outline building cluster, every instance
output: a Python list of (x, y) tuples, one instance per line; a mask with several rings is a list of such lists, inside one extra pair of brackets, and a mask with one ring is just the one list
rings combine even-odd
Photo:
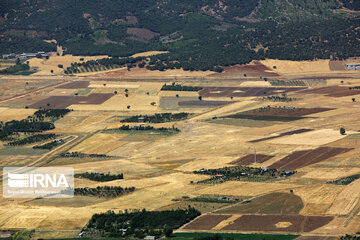
[(23, 60), (36, 57), (42, 58), (43, 57), (48, 57), (49, 55), (48, 53), (44, 52), (38, 52), (36, 53), (27, 53), (17, 54), (13, 53), (7, 54), (3, 54), (2, 57), (4, 59), (18, 59)]

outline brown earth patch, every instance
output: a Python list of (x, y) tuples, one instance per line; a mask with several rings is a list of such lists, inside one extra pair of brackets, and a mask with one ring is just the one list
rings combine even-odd
[(87, 88), (90, 84), (90, 82), (88, 81), (76, 81), (63, 85), (57, 87), (55, 88), (68, 89), (74, 89)]
[(93, 94), (86, 96), (52, 96), (37, 102), (29, 106), (29, 108), (46, 108), (59, 109), (63, 109), (69, 107), (70, 105), (77, 104), (101, 104), (115, 95), (113, 94), (102, 94), (98, 93), (100, 94)]
[(231, 217), (231, 215), (216, 215), (210, 214), (212, 215), (205, 215), (198, 218), (194, 221), (185, 226), (184, 229), (199, 230), (210, 230), (221, 222)]
[[(241, 165), (249, 165), (255, 162), (255, 158), (253, 154), (249, 154), (232, 162), (230, 162), (230, 164)], [(274, 157), (275, 156), (261, 154), (257, 154), (256, 157), (256, 163), (262, 163)]]
[(298, 134), (306, 132), (312, 131), (312, 129), (297, 129), (299, 130), (295, 130), (279, 134), (280, 135), (269, 137), (264, 138), (248, 141), (251, 143), (261, 142), (264, 141), (272, 139), (279, 138), (283, 136), (294, 135), (294, 134)]
[[(301, 117), (312, 114), (333, 110), (333, 108), (293, 108), (295, 109), (287, 108), (276, 108), (270, 107), (272, 108), (260, 108), (247, 111), (234, 115), (243, 115), (264, 116), (268, 116), (287, 117)], [(302, 129), (298, 130), (297, 130), (286, 133), (285, 135), (291, 135), (296, 134), (299, 130), (299, 133), (308, 131), (308, 129), (300, 130)]]
[[(243, 215), (232, 223), (221, 230), (250, 231), (256, 231), (293, 232), (299, 233), (306, 232), (310, 232), (325, 225), (329, 223), (333, 218), (332, 216), (313, 216), (291, 215)], [(288, 223), (286, 228), (282, 223), (279, 228), (275, 225), (285, 222)]]
[(277, 193), (272, 193), (257, 197), (247, 201), (238, 203), (226, 208), (220, 209), (222, 210), (217, 211), (218, 213), (231, 214), (248, 214), (252, 213), (261, 214), (298, 214), (304, 206), (302, 199), (298, 196), (294, 194), (275, 192)]
[(330, 87), (317, 88), (313, 89), (309, 89), (301, 91), (301, 93), (310, 94), (322, 94), (326, 96), (333, 97), (342, 97), (356, 95), (360, 94), (360, 89), (349, 89), (349, 87), (333, 86), (328, 86)]
[(271, 168), (287, 170), (294, 170), (316, 163), (323, 161), (340, 154), (345, 153), (353, 149), (351, 148), (335, 148), (325, 147), (322, 147), (312, 150), (296, 151), (268, 167)]
[(131, 35), (130, 38), (134, 40), (145, 42), (147, 42), (153, 38), (154, 37), (158, 35), (159, 35), (159, 33), (151, 32), (153, 31), (143, 28), (127, 28), (127, 34)]
[(331, 71), (345, 71), (346, 69), (344, 61), (337, 61), (333, 60), (335, 61), (330, 61), (329, 63), (329, 67)]
[(291, 92), (300, 90), (304, 90), (306, 88), (302, 87), (286, 88), (285, 87), (279, 88), (271, 87), (267, 88), (263, 87), (206, 87), (199, 91), (199, 95), (206, 97), (232, 97), (230, 96), (237, 97), (251, 97), (260, 96), (273, 95), (275, 94)]
[(234, 76), (241, 77), (245, 74), (248, 76), (255, 76), (274, 77), (279, 76), (277, 73), (273, 72), (274, 71), (261, 63), (257, 61), (252, 62), (252, 63), (244, 65), (236, 65), (232, 66), (224, 67), (224, 71), (221, 73), (215, 73), (209, 76)]

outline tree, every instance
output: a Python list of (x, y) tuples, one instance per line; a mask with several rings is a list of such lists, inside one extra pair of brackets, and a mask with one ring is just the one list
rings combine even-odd
[(129, 105), (128, 104), (127, 109), (130, 109), (131, 106)]
[(197, 98), (201, 101), (202, 100), (202, 96), (200, 96)]
[(114, 91), (115, 96), (118, 92), (116, 91)]
[(21, 63), (19, 58), (17, 58), (16, 61), (16, 65), (20, 65)]
[(128, 97), (128, 94), (125, 94), (125, 97)]
[(63, 68), (63, 65), (62, 64), (58, 64), (59, 69), (60, 68)]
[(354, 98), (352, 98), (352, 102), (355, 102), (357, 100)]
[(345, 128), (341, 127), (343, 128), (340, 128), (340, 133), (341, 135), (345, 135), (346, 131)]
[(173, 229), (169, 227), (167, 227), (164, 229), (164, 233), (166, 237), (171, 237), (173, 233)]
[(53, 72), (52, 68), (50, 72), (53, 73), (54, 71)]

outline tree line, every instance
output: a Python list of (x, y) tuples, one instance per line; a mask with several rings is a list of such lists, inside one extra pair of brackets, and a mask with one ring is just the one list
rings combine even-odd
[(84, 187), (86, 188), (75, 188), (74, 191), (74, 195), (85, 196), (92, 196), (102, 198), (115, 198), (123, 195), (128, 194), (136, 190), (136, 188), (134, 187), (129, 187), (123, 188), (119, 186), (99, 186), (95, 188), (90, 188)]
[(90, 180), (101, 182), (113, 181), (114, 180), (123, 179), (123, 173), (112, 175), (109, 173), (105, 174), (97, 172), (93, 173), (95, 172), (88, 173), (90, 172), (84, 172), (86, 173), (76, 174), (75, 173), (75, 177), (80, 178), (86, 178)]
[(137, 122), (141, 121), (141, 118), (144, 122), (153, 123), (162, 123), (167, 122), (178, 121), (183, 120), (188, 118), (190, 114), (188, 113), (183, 112), (179, 113), (157, 113), (153, 115), (136, 115), (122, 120), (119, 122)]

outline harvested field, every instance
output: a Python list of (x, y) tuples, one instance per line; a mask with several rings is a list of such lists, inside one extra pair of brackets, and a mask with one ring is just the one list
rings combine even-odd
[(74, 89), (87, 88), (90, 84), (90, 82), (88, 81), (76, 81), (63, 85), (57, 87), (55, 88), (68, 89)]
[[(249, 165), (255, 162), (255, 158), (253, 154), (249, 154), (232, 162), (230, 162), (230, 164), (241, 165)], [(257, 154), (256, 157), (256, 163), (262, 163), (274, 157), (275, 156), (261, 154)]]
[(299, 129), (297, 130), (290, 131), (288, 132), (282, 133), (277, 136), (268, 137), (254, 140), (248, 141), (251, 143), (261, 142), (264, 141), (272, 139), (279, 138), (285, 136), (291, 135), (298, 134), (306, 132), (312, 131), (312, 129)]
[(310, 232), (325, 225), (329, 223), (333, 218), (332, 216), (313, 216), (291, 215), (243, 215), (232, 223), (221, 230), (246, 231), (257, 231), (292, 232), (301, 233), (306, 232)]
[(111, 98), (114, 94), (107, 93), (102, 94), (100, 93), (98, 94), (91, 94), (87, 96), (52, 96), (37, 102), (29, 106), (29, 108), (42, 108), (63, 109), (68, 107), (74, 104), (91, 104), (95, 105), (104, 103), (107, 100)]
[(340, 61), (335, 61), (336, 60), (332, 61), (329, 61), (329, 67), (331, 71), (346, 71), (346, 69), (344, 61), (338, 60)]
[(235, 103), (232, 101), (202, 101), (199, 100), (195, 101), (183, 101), (178, 103), (179, 106), (182, 107), (216, 107), (225, 105)]
[[(319, 130), (311, 131), (300, 134), (291, 135), (285, 136), (284, 137), (272, 140), (268, 143), (277, 144), (298, 145), (309, 145), (318, 146), (331, 143), (340, 139), (344, 138), (344, 136), (340, 134), (338, 130), (326, 129), (323, 129)], [(338, 147), (340, 146), (336, 146), (334, 147)]]
[(320, 94), (331, 97), (342, 97), (356, 95), (360, 94), (360, 89), (351, 89), (350, 91), (349, 87), (333, 86), (330, 86), (326, 87), (312, 89), (309, 89), (301, 91), (300, 92), (300, 93), (311, 94)]
[(268, 167), (271, 168), (287, 170), (294, 170), (313, 164), (320, 162), (340, 154), (345, 153), (353, 149), (345, 148), (335, 148), (325, 147), (322, 147), (312, 150), (297, 151), (289, 155)]
[(267, 126), (271, 126), (278, 123), (282, 123), (280, 122), (271, 121), (267, 121), (248, 119), (242, 119), (224, 118), (220, 118), (216, 119), (212, 119), (208, 120), (205, 121), (211, 123), (220, 124), (234, 126), (241, 126), (253, 128), (262, 128)]
[(179, 103), (180, 102), (195, 101), (199, 99), (196, 97), (177, 97), (179, 98), (173, 97), (161, 97), (160, 100), (160, 108), (168, 110), (175, 110), (180, 108)]
[(262, 214), (299, 214), (304, 205), (300, 197), (296, 195), (287, 193), (272, 193), (252, 199), (247, 202), (242, 202), (220, 210), (216, 213), (237, 214), (247, 214), (251, 213)]
[(194, 221), (185, 226), (184, 229), (199, 230), (210, 230), (221, 222), (231, 217), (231, 215), (215, 215), (211, 214), (213, 215), (205, 215), (198, 218)]
[(199, 90), (199, 95), (200, 95), (204, 97), (232, 97), (230, 96), (237, 97), (257, 97), (261, 96), (272, 95), (281, 93), (285, 93), (297, 91), (307, 89), (303, 87), (287, 88), (283, 87), (279, 88), (271, 87), (267, 88), (263, 87), (204, 87), (200, 92)]

